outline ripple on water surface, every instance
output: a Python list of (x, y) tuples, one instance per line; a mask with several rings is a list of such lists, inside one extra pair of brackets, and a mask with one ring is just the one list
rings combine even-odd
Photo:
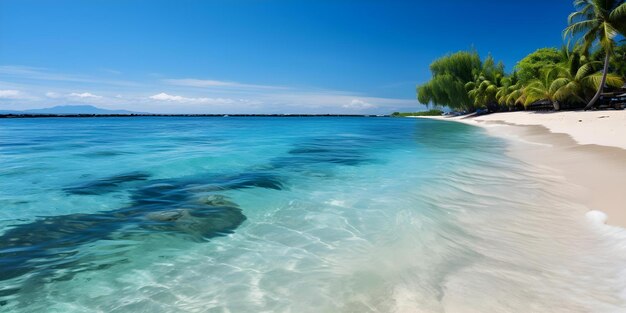
[[(335, 118), (254, 119), (139, 118), (133, 119), (47, 119), (6, 121), (0, 124), (0, 142), (24, 143), (0, 148), (0, 158), (6, 166), (0, 173), (0, 263), (0, 311), (29, 312), (255, 312), (259, 311), (338, 312), (618, 312), (625, 307), (623, 266), (626, 261), (623, 233), (590, 224), (571, 212), (585, 209), (564, 199), (568, 186), (558, 176), (505, 157), (503, 142), (487, 138), (480, 130), (463, 125), (403, 119)], [(48, 168), (44, 171), (14, 171), (31, 163)], [(91, 155), (109, 149), (120, 153)]]

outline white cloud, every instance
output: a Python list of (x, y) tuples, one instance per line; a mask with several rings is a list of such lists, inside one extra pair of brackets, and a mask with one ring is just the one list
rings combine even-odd
[[(419, 110), (422, 106), (414, 99), (405, 99), (373, 97), (365, 93), (309, 87), (292, 87), (256, 85), (222, 80), (211, 80), (190, 78), (176, 79), (163, 79), (163, 76), (154, 76), (151, 81), (110, 82), (95, 76), (87, 76), (61, 73), (46, 69), (14, 66), (0, 66), (0, 99), (4, 106), (15, 104), (21, 108), (32, 108), (48, 106), (52, 104), (78, 103), (90, 103), (100, 105), (108, 105), (138, 111), (166, 113), (337, 113), (381, 114), (397, 111)], [(158, 87), (159, 92), (152, 92)], [(18, 101), (6, 99), (20, 99)]]
[(104, 80), (97, 77), (90, 76), (61, 73), (45, 68), (9, 65), (2, 65), (0, 68), (0, 74), (7, 77), (25, 79), (34, 81), (53, 82), (65, 82), (104, 85), (127, 86), (139, 86), (139, 84), (135, 82), (119, 80)]
[(162, 80), (166, 83), (172, 85), (189, 87), (210, 88), (230, 88), (253, 89), (288, 89), (285, 87), (264, 85), (246, 84), (235, 82), (227, 81), (211, 80), (199, 79), (187, 78), (185, 79), (168, 79)]
[(236, 100), (225, 98), (212, 98), (200, 97), (196, 98), (192, 97), (185, 97), (177, 95), (172, 95), (165, 93), (160, 93), (149, 97), (150, 99), (160, 101), (170, 102), (187, 103), (210, 104), (218, 104), (216, 105), (225, 104), (231, 104), (237, 102), (248, 102), (244, 99)]
[(102, 98), (102, 96), (95, 95), (91, 93), (87, 92), (83, 92), (85, 93), (71, 93), (68, 95), (69, 97), (82, 98), (82, 99), (87, 98), (91, 98), (93, 99), (98, 98)]
[(164, 93), (160, 93), (149, 97), (151, 99), (161, 101), (184, 101), (185, 98), (181, 96), (177, 96), (171, 95)]
[(0, 99), (20, 99), (25, 97), (25, 95), (21, 92), (17, 90), (0, 90)]
[(343, 108), (350, 109), (355, 109), (359, 110), (364, 109), (376, 108), (377, 106), (368, 102), (358, 99), (352, 99), (350, 103), (342, 105)]
[(258, 96), (266, 104), (271, 104), (280, 111), (294, 113), (352, 113), (383, 114), (396, 111), (415, 110), (422, 108), (422, 105), (417, 102), (417, 100), (392, 98), (370, 97), (364, 95), (347, 92), (328, 90), (315, 91), (315, 92), (305, 90), (286, 93), (269, 93)]

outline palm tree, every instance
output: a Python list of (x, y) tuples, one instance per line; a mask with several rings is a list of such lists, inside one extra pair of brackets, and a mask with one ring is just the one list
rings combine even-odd
[(626, 34), (626, 3), (622, 0), (575, 0), (574, 5), (576, 12), (570, 14), (568, 21), (569, 25), (564, 31), (564, 37), (575, 37), (580, 36), (578, 42), (581, 43), (584, 51), (588, 52), (591, 47), (597, 43), (604, 52), (605, 58), (602, 77), (597, 92), (584, 109), (588, 109), (592, 107), (599, 98), (605, 85), (609, 67), (609, 60), (615, 44), (615, 36), (619, 33)]
[(519, 83), (515, 85), (515, 87), (511, 92), (506, 99), (507, 104), (511, 106), (516, 107), (519, 105), (525, 107), (526, 99), (527, 98), (526, 87), (520, 83), (518, 82)]
[(488, 107), (492, 106), (497, 103), (497, 96), (498, 88), (497, 84), (482, 76), (475, 82), (470, 82), (466, 84), (466, 88), (468, 91), (468, 95), (474, 102), (474, 107)]
[(614, 51), (613, 58), (611, 65), (615, 72), (622, 77), (626, 79), (626, 39), (622, 40), (620, 45), (618, 45)]
[(522, 94), (523, 86), (518, 77), (517, 72), (513, 72), (510, 76), (504, 77), (501, 82), (501, 86), (499, 87), (496, 95), (497, 101), (500, 105), (508, 107), (511, 109), (515, 108), (518, 103), (523, 103), (523, 101), (519, 102), (520, 98)]
[(559, 101), (555, 96), (557, 91), (563, 86), (564, 82), (558, 80), (558, 71), (554, 69), (549, 69), (543, 72), (542, 77), (531, 81), (524, 89), (520, 97), (524, 97), (524, 107), (541, 100), (547, 100), (552, 104), (555, 110), (560, 110), (560, 105)]
[(577, 52), (573, 52), (568, 58), (568, 62), (556, 65), (554, 69), (558, 72), (559, 78), (556, 78), (553, 83), (557, 89), (554, 95), (554, 99), (559, 102), (582, 103), (586, 103), (600, 86), (601, 81), (604, 79), (606, 85), (613, 87), (621, 87), (624, 82), (620, 76), (613, 74), (609, 74), (604, 78), (602, 73), (597, 72), (597, 68), (601, 66), (601, 62), (593, 61), (588, 61)]
[(481, 71), (475, 70), (474, 75), (474, 81), (471, 81), (465, 84), (465, 88), (470, 99), (472, 100), (475, 107), (486, 107), (491, 111), (495, 110), (498, 103), (497, 94), (500, 86), (504, 77), (504, 66), (502, 62), (496, 63), (491, 55), (487, 57), (480, 70)]

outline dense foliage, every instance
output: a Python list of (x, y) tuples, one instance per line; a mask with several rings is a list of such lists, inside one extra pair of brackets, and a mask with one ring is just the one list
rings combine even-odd
[(518, 74), (519, 80), (526, 83), (541, 76), (541, 72), (545, 69), (560, 63), (563, 57), (562, 52), (555, 48), (541, 48), (530, 54), (517, 63), (516, 67)]
[(471, 111), (484, 107), (490, 111), (522, 109), (548, 105), (556, 110), (564, 108), (589, 108), (596, 104), (603, 92), (623, 88), (626, 77), (626, 41), (617, 42), (617, 37), (626, 35), (626, 0), (574, 0), (574, 11), (568, 18), (569, 25), (563, 32), (566, 45), (562, 49), (550, 48), (540, 48), (519, 61), (511, 73), (506, 73), (502, 62), (496, 62), (491, 55), (482, 60), (476, 51), (462, 51), (447, 55), (434, 61), (430, 67), (432, 76), (431, 80), (417, 87), (417, 98), (423, 105), (446, 106), (454, 110)]
[(427, 83), (418, 87), (418, 99), (421, 103), (446, 106), (453, 108), (474, 108), (465, 86), (469, 82), (474, 80), (474, 72), (481, 67), (481, 60), (476, 51), (466, 52), (462, 51), (439, 59), (433, 62), (430, 67), (432, 74), (432, 79)]

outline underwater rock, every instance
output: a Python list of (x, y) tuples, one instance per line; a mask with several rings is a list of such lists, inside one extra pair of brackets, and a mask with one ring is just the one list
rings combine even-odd
[(236, 206), (235, 202), (230, 201), (225, 197), (222, 195), (211, 195), (202, 200), (204, 203), (209, 205), (216, 206)]
[(254, 187), (269, 189), (279, 190), (283, 189), (283, 184), (281, 180), (275, 175), (264, 173), (245, 173), (242, 174), (227, 176), (217, 180), (217, 182), (221, 184), (220, 188), (235, 189), (255, 188)]
[(143, 172), (132, 172), (113, 176), (99, 179), (86, 183), (68, 187), (63, 190), (69, 194), (82, 195), (99, 195), (117, 191), (124, 184), (139, 181), (144, 181), (150, 178), (150, 174)]
[(300, 148), (296, 148), (292, 149), (287, 153), (292, 154), (302, 154), (321, 153), (331, 153), (333, 150), (325, 148), (313, 147), (302, 147)]
[(368, 146), (369, 141), (363, 138), (345, 137), (333, 137), (331, 138), (315, 138), (305, 142), (300, 143), (289, 151), (289, 156), (281, 157), (274, 159), (272, 164), (282, 167), (299, 167), (300, 169), (309, 165), (331, 163), (343, 165), (354, 166), (373, 161), (367, 157), (364, 151)]
[[(84, 245), (103, 240), (124, 240), (139, 241), (146, 236), (170, 234), (190, 240), (201, 241), (231, 233), (247, 219), (239, 206), (224, 196), (214, 193), (220, 191), (251, 188), (283, 189), (282, 183), (277, 176), (264, 173), (248, 173), (238, 175), (220, 176), (210, 175), (161, 180), (148, 181), (141, 187), (131, 190), (131, 202), (128, 206), (113, 210), (87, 214), (73, 214), (58, 216), (45, 217), (30, 223), (16, 225), (6, 231), (0, 238), (0, 281), (12, 279), (40, 279), (45, 277), (49, 280), (67, 279), (78, 271), (63, 270), (81, 267), (86, 270), (112, 265), (107, 263), (96, 266), (85, 266), (84, 258), (89, 254), (84, 251)], [(138, 174), (112, 176), (103, 183), (94, 183), (84, 186), (90, 188), (74, 189), (81, 194), (90, 194), (94, 189), (107, 188), (131, 180), (144, 180), (147, 176)], [(0, 295), (13, 293), (13, 291), (0, 288)]]
[(152, 220), (159, 221), (174, 221), (178, 219), (184, 215), (182, 214), (188, 214), (186, 210), (175, 210), (171, 211), (157, 212), (147, 214), (147, 218)]
[(351, 147), (328, 147), (320, 146), (320, 144), (303, 144), (289, 151), (289, 156), (279, 157), (271, 161), (273, 166), (283, 168), (289, 167), (301, 170), (308, 166), (331, 163), (342, 165), (354, 166), (372, 161), (363, 154), (358, 149)]

